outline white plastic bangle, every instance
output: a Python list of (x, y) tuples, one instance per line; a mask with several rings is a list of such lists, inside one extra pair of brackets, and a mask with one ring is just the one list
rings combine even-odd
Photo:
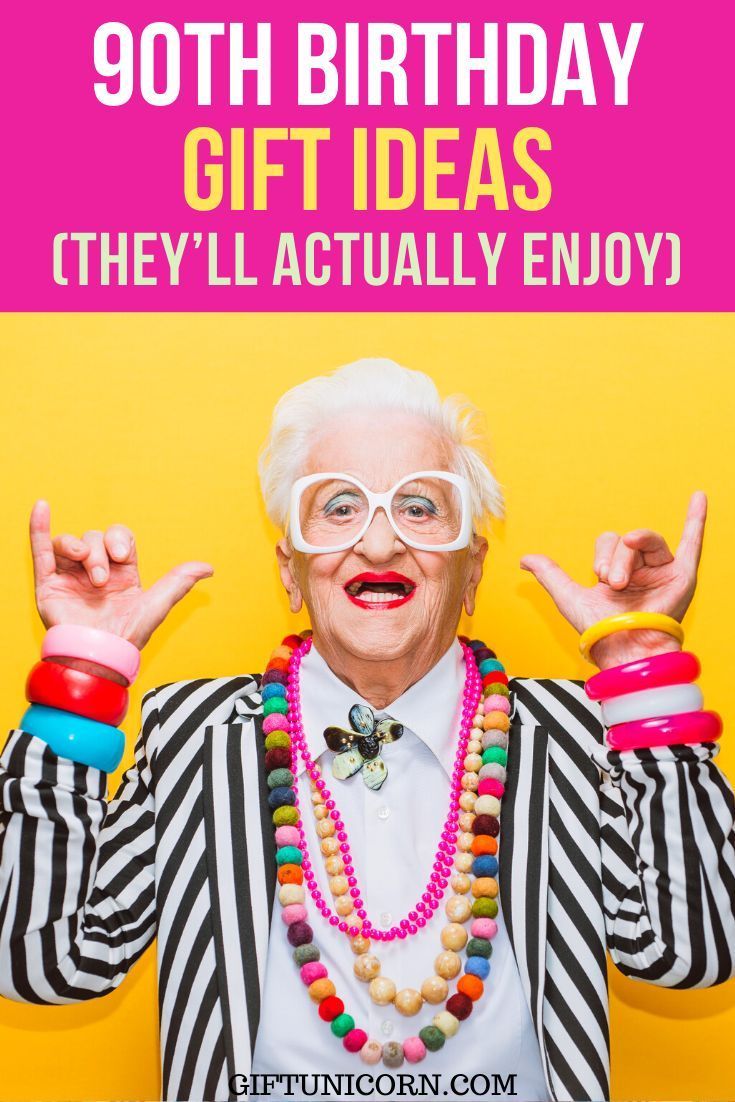
[(601, 705), (602, 720), (606, 727), (652, 718), (697, 711), (703, 708), (703, 695), (698, 685), (692, 683), (659, 687), (640, 691), (609, 699)]
[(132, 684), (138, 674), (140, 665), (140, 651), (134, 644), (110, 632), (84, 625), (69, 624), (53, 625), (47, 632), (42, 643), (41, 657), (45, 659), (54, 657), (84, 659), (116, 672), (126, 679), (128, 685)]

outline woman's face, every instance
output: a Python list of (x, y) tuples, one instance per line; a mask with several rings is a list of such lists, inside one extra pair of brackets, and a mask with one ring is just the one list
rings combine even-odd
[[(279, 541), (278, 554), (282, 579), (289, 593), (292, 611), (300, 610), (302, 598), (308, 609), (317, 647), (361, 659), (389, 661), (412, 655), (437, 660), (449, 646), (456, 630), (463, 604), (471, 614), (488, 543), (476, 536), (469, 547), (451, 552), (420, 551), (401, 542), (382, 509), (377, 509), (365, 536), (350, 549), (333, 553), (305, 554), (293, 550), (286, 539)], [(419, 416), (393, 411), (368, 411), (353, 413), (315, 438), (302, 474), (335, 471), (353, 476), (374, 492), (387, 491), (406, 475), (419, 470), (451, 470), (451, 444)], [(390, 573), (401, 575), (414, 587), (408, 599), (371, 601), (369, 592), (356, 600), (354, 579), (361, 574), (380, 575)]]

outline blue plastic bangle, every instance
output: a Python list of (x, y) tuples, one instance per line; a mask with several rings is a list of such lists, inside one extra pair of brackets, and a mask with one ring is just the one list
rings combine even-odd
[(56, 755), (111, 774), (118, 767), (124, 753), (125, 741), (123, 732), (117, 728), (67, 711), (33, 703), (26, 711), (19, 724), (20, 729), (45, 741)]

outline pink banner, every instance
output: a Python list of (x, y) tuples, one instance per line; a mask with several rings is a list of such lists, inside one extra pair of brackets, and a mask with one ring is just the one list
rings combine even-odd
[[(138, 3), (14, 6), (4, 20), (3, 101), (6, 105), (3, 222), (2, 309), (31, 311), (176, 310), (478, 310), (731, 310), (732, 205), (719, 192), (729, 186), (729, 141), (721, 126), (722, 106), (730, 100), (732, 8), (708, 19), (706, 6), (679, 11), (653, 0), (630, 3), (453, 5), (426, 0), (397, 5), (376, 0), (358, 16), (333, 1), (288, 8), (263, 4)], [(327, 25), (307, 39), (303, 25), (306, 21)], [(245, 56), (258, 60), (256, 69), (237, 64)], [(121, 27), (98, 31), (109, 20)]]

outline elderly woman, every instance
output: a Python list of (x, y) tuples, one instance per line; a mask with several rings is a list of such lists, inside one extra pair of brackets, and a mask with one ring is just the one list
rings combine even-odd
[[(730, 786), (714, 764), (719, 728), (716, 714), (703, 711), (695, 657), (681, 649), (680, 623), (694, 591), (706, 510), (704, 494), (694, 494), (677, 554), (652, 530), (602, 534), (595, 545), (595, 586), (582, 587), (541, 554), (523, 560), (577, 631), (600, 672), (587, 682), (511, 677), (488, 645), (456, 634), (462, 609), (471, 617), (488, 547), (482, 523), (502, 510), (498, 485), (472, 444), (474, 414), (454, 400), (442, 403), (430, 378), (386, 361), (362, 361), (293, 388), (279, 401), (260, 465), (267, 511), (285, 532), (275, 551), (292, 612), (307, 608), (312, 631), (264, 642), (265, 673), (174, 682), (146, 692), (134, 763), (108, 807), (105, 776), (119, 761), (120, 724), (140, 650), (174, 604), (213, 569), (206, 563), (184, 563), (144, 592), (132, 533), (122, 526), (50, 539), (48, 504), (37, 501), (30, 521), (38, 610), (49, 633), (28, 682), (29, 707), (3, 753), (0, 972), (5, 996), (35, 1003), (68, 1003), (109, 993), (157, 935), (164, 1097), (217, 1100), (244, 1094), (246, 1075), (386, 1075), (415, 1074), (437, 1097), (511, 1095), (527, 1100), (609, 1098), (609, 1052), (606, 948), (623, 974), (675, 989), (715, 985), (735, 971), (735, 807)], [(355, 1079), (318, 1087), (261, 1077), (255, 1086), (274, 1097), (351, 1095)], [(359, 1096), (378, 1097), (363, 1077)]]

